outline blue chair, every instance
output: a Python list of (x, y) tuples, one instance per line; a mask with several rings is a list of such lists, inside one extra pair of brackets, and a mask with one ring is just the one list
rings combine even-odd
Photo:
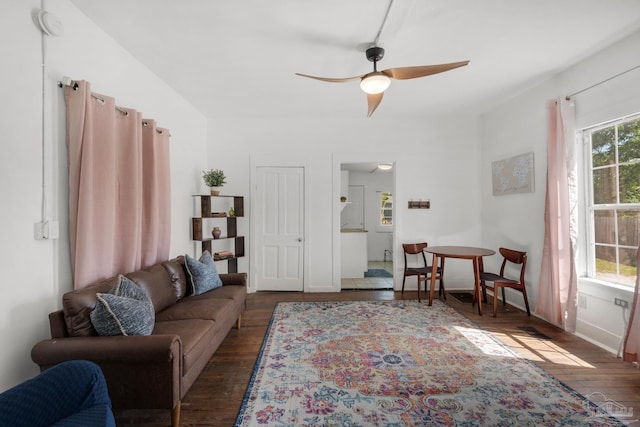
[(88, 361), (74, 360), (55, 365), (36, 376), (0, 394), (0, 426), (25, 427), (80, 427), (95, 427), (99, 426), (116, 427), (105, 380), (101, 370), (98, 365)]

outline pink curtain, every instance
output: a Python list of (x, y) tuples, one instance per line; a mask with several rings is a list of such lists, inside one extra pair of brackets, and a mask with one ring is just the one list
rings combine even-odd
[(536, 314), (567, 331), (575, 332), (576, 314), (577, 278), (574, 259), (577, 233), (577, 166), (574, 123), (575, 119), (575, 110), (573, 102), (563, 97), (547, 102), (547, 180), (545, 210), (545, 233)]
[(170, 203), (169, 130), (157, 128), (154, 120), (144, 118), (142, 132), (142, 145), (143, 149), (142, 166), (142, 185), (145, 202), (142, 206), (142, 228), (141, 263), (143, 267), (152, 265), (158, 262), (168, 259), (170, 243)]
[(70, 246), (74, 286), (77, 290), (97, 280), (146, 267), (168, 258), (170, 230), (169, 131), (157, 128), (152, 120), (143, 120), (140, 113), (134, 110), (116, 107), (114, 98), (91, 93), (89, 82), (79, 81), (72, 87), (65, 87), (67, 111), (67, 141), (69, 176)]
[(640, 295), (640, 246), (637, 251), (636, 260), (636, 265), (637, 275), (635, 287), (629, 322), (625, 337), (623, 355), (623, 360), (631, 362), (637, 362), (640, 349)]

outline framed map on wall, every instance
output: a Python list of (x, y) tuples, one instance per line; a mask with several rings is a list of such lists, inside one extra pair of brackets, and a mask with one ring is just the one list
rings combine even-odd
[(511, 194), (534, 192), (534, 153), (530, 152), (494, 162), (492, 164), (492, 187), (494, 196), (499, 196)]

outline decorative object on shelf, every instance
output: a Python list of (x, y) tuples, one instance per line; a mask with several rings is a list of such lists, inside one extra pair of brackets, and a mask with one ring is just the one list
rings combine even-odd
[(229, 217), (234, 217), (235, 215), (235, 211), (233, 207), (232, 206), (229, 210), (229, 214), (228, 212)]
[(347, 197), (345, 196), (341, 196), (340, 199), (341, 202), (345, 202), (347, 201)]
[(417, 201), (410, 200), (408, 203), (408, 208), (411, 209), (430, 209), (430, 200), (422, 201), (423, 200)]
[(223, 171), (219, 169), (211, 169), (207, 171), (203, 171), (203, 179), (206, 185), (211, 188), (211, 195), (216, 196), (220, 194), (220, 189), (226, 182), (226, 177)]
[(212, 235), (214, 239), (219, 239), (221, 234), (221, 231), (219, 227), (214, 227), (212, 231)]
[(215, 252), (214, 255), (214, 260), (221, 260), (226, 259), (233, 258), (233, 253), (229, 251), (221, 251), (219, 252)]

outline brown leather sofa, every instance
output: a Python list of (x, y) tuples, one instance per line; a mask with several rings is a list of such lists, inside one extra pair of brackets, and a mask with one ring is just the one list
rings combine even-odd
[(239, 328), (242, 314), (246, 305), (246, 273), (220, 274), (223, 286), (196, 296), (191, 296), (183, 256), (156, 264), (147, 269), (124, 275), (148, 291), (156, 313), (153, 331), (150, 336), (98, 336), (90, 321), (90, 314), (96, 304), (96, 293), (108, 293), (120, 279), (114, 277), (88, 287), (66, 293), (63, 297), (63, 309), (49, 314), (52, 339), (40, 341), (32, 349), (31, 358), (43, 370), (67, 360), (80, 359), (93, 361), (102, 368), (114, 409), (170, 409), (172, 426), (178, 427), (181, 401), (234, 324)]

